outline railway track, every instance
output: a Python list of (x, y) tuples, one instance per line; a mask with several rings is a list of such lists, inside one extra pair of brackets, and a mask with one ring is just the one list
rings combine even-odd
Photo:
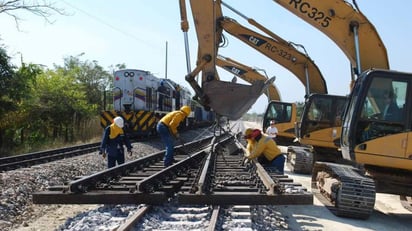
[(151, 154), (113, 168), (74, 180), (65, 185), (49, 187), (47, 191), (33, 193), (33, 202), (39, 204), (136, 204), (163, 205), (174, 198), (178, 204), (201, 205), (251, 205), (284, 204), (313, 204), (313, 195), (300, 185), (285, 175), (279, 175), (272, 169), (263, 167), (258, 163), (253, 161), (245, 165), (242, 161), (243, 153), (235, 136), (228, 133), (223, 133), (218, 135), (212, 136), (183, 145), (175, 147), (175, 163), (167, 168), (163, 168), (163, 161), (164, 151)]
[[(54, 161), (86, 154), (97, 151), (100, 146), (100, 142), (61, 148), (24, 154), (0, 158), (0, 172), (8, 171), (17, 169), (22, 168), (30, 167), (36, 165)], [(204, 128), (211, 124), (204, 122), (192, 127), (191, 129)], [(146, 136), (142, 137), (139, 137), (139, 141), (150, 139), (157, 138), (156, 136)], [(189, 128), (186, 128), (182, 130), (189, 130)]]
[[(256, 230), (256, 225), (254, 221), (256, 219), (255, 206), (241, 206), (237, 205), (233, 206), (202, 206), (171, 206), (161, 207), (157, 206), (153, 207), (148, 206), (144, 206), (138, 210), (135, 214), (118, 228), (117, 231), (134, 229), (135, 230), (186, 230), (209, 230), (209, 231), (238, 229), (247, 230)], [(159, 216), (159, 214), (168, 214), (165, 216)]]
[[(243, 205), (223, 206), (201, 205), (180, 205), (173, 201), (161, 206), (143, 205), (136, 206), (135, 212), (133, 212), (118, 222), (118, 225), (111, 225), (112, 229), (117, 231), (134, 230), (209, 230), (211, 231), (222, 230), (287, 230), (289, 227), (284, 217), (277, 216), (274, 206), (265, 206), (261, 205), (257, 206)], [(74, 227), (77, 225), (74, 221), (70, 226)]]
[(67, 158), (81, 155), (96, 151), (101, 143), (91, 143), (89, 144), (81, 145), (50, 150), (30, 153), (8, 157), (0, 158), (0, 172), (13, 170), (15, 169), (29, 167), (40, 164)]

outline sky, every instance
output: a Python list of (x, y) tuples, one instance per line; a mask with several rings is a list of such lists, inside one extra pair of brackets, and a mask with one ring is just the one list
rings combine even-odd
[[(81, 60), (96, 60), (99, 65), (109, 70), (110, 65), (124, 64), (129, 68), (146, 70), (161, 78), (167, 77), (191, 89), (185, 78), (187, 71), (184, 37), (180, 25), (179, 1), (175, 0), (122, 0), (118, 1), (108, 0), (104, 1), (92, 0), (54, 0), (55, 7), (64, 9), (67, 15), (55, 14), (49, 18), (54, 22), (50, 25), (42, 18), (23, 11), (14, 12), (21, 18), (18, 31), (14, 19), (6, 14), (0, 14), (0, 43), (4, 45), (13, 62), (19, 66), (22, 58), (25, 63), (41, 64), (53, 69), (53, 65), (62, 65), (65, 57), (81, 55)], [(349, 93), (350, 71), (350, 64), (343, 52), (324, 34), (271, 0), (226, 0), (225, 2), (246, 16), (255, 20), (281, 37), (285, 40), (304, 45), (309, 55), (321, 71), (326, 81), (329, 94), (345, 95)], [(408, 57), (412, 52), (410, 43), (412, 36), (412, 1), (400, 0), (356, 0), (360, 9), (376, 28), (386, 47), (391, 69), (408, 72), (412, 70)], [(219, 54), (229, 57), (249, 66), (264, 70), (269, 77), (276, 76), (275, 84), (281, 95), (282, 101), (291, 102), (303, 102), (305, 91), (300, 81), (289, 71), (227, 33), (228, 47), (219, 49)], [(190, 3), (185, 1), (188, 9), (189, 27), (188, 35), (191, 70), (195, 68), (197, 52), (197, 40), (190, 10)], [(263, 94), (248, 112), (264, 113), (267, 103), (267, 99)], [(224, 8), (224, 14), (233, 18), (243, 25), (250, 27), (246, 21)], [(228, 81), (234, 76), (218, 68), (220, 79)]]

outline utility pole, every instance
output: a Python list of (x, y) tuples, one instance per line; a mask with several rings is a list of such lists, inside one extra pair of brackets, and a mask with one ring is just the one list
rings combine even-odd
[(167, 79), (167, 75), (168, 69), (167, 71), (168, 63), (168, 43), (166, 40), (166, 47), (165, 62), (165, 79)]

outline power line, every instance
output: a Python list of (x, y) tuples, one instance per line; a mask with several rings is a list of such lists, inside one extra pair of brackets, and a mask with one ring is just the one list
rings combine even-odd
[(137, 41), (142, 42), (152, 47), (159, 48), (148, 42), (141, 39), (137, 37), (132, 34), (122, 30), (114, 26), (98, 17), (93, 15), (82, 9), (64, 0), (61, 0), (61, 1), (70, 7), (78, 11), (79, 11), (89, 17), (92, 18), (98, 22), (118, 32)]

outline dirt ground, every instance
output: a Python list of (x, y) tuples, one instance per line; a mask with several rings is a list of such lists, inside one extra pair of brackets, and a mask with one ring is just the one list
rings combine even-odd
[[(360, 220), (338, 217), (334, 215), (315, 197), (313, 205), (306, 205), (280, 206), (279, 210), (284, 216), (288, 216), (291, 230), (306, 230), (310, 231), (321, 230), (329, 230), (338, 231), (343, 230), (370, 231), (374, 230), (379, 231), (389, 231), (393, 230), (400, 231), (412, 230), (412, 213), (402, 207), (398, 195), (380, 194), (376, 194), (375, 210), (368, 220)], [(295, 182), (299, 182), (309, 190), (311, 178), (309, 175), (301, 175), (292, 173), (286, 168), (285, 174), (294, 179)]]
[(96, 209), (99, 205), (55, 205), (51, 206), (43, 205), (34, 205), (35, 209), (41, 211), (44, 215), (37, 219), (25, 224), (14, 230), (19, 231), (49, 231), (56, 230), (60, 225), (64, 224), (67, 219), (71, 217), (75, 217), (77, 214), (91, 210)]

